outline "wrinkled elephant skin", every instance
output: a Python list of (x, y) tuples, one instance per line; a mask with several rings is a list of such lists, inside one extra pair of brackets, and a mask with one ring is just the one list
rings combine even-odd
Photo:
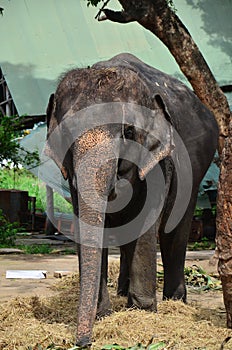
[(186, 300), (186, 291), (184, 277), (184, 264), (187, 243), (199, 185), (213, 158), (217, 145), (218, 132), (217, 125), (213, 116), (190, 89), (176, 79), (145, 64), (130, 54), (121, 54), (107, 61), (97, 63), (90, 68), (75, 69), (67, 73), (60, 82), (55, 94), (51, 96), (47, 110), (48, 130), (46, 152), (56, 163), (64, 176), (69, 182), (74, 212), (77, 218), (78, 246), (80, 265), (80, 298), (78, 314), (77, 345), (84, 346), (91, 344), (93, 323), (97, 313), (101, 316), (110, 313), (110, 304), (107, 288), (107, 246), (116, 243), (121, 248), (121, 260), (118, 293), (128, 296), (128, 306), (134, 306), (152, 311), (156, 310), (156, 238), (158, 234), (164, 269), (164, 282), (163, 299), (169, 298)]

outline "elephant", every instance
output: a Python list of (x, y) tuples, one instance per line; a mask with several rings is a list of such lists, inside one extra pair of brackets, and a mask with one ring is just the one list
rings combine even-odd
[(111, 308), (107, 288), (107, 247), (114, 244), (120, 246), (121, 259), (118, 293), (128, 297), (128, 305), (156, 312), (156, 242), (158, 236), (164, 270), (163, 298), (186, 300), (186, 291), (184, 275), (184, 267), (187, 243), (198, 192), (198, 187), (212, 160), (217, 148), (218, 136), (218, 127), (213, 115), (190, 89), (177, 79), (150, 66), (129, 53), (122, 53), (106, 61), (101, 61), (88, 68), (77, 68), (65, 73), (59, 82), (56, 92), (50, 96), (47, 111), (47, 122), (48, 126), (46, 146), (46, 154), (53, 159), (69, 183), (75, 219), (75, 231), (77, 236), (80, 276), (80, 296), (77, 329), (77, 345), (83, 347), (91, 346), (93, 324), (97, 315), (102, 316), (111, 313)]

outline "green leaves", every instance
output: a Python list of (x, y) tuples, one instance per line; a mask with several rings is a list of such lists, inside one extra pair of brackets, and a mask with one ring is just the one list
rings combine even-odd
[[(194, 290), (192, 291), (199, 292), (211, 290), (219, 290), (222, 288), (220, 279), (216, 276), (207, 274), (207, 272), (201, 268), (202, 267), (195, 265), (193, 265), (189, 267), (185, 267), (184, 271), (186, 284)], [(157, 271), (157, 280), (159, 284), (163, 283), (164, 276), (164, 272), (162, 269), (161, 271)]]
[(3, 247), (11, 247), (15, 245), (16, 234), (19, 230), (18, 224), (16, 223), (10, 223), (7, 219), (3, 213), (1, 209), (0, 210), (0, 246)]
[(160, 350), (165, 349), (166, 345), (164, 342), (160, 342), (156, 343), (150, 344), (148, 346), (144, 346), (140, 343), (137, 344), (137, 345), (127, 348), (124, 347), (117, 344), (107, 345), (104, 346), (100, 349), (103, 350)]
[(164, 342), (160, 342), (158, 343), (149, 345), (147, 348), (147, 350), (158, 350), (165, 349), (165, 345), (166, 346)]
[[(149, 346), (144, 346), (140, 343), (134, 346), (126, 348), (117, 344), (106, 345), (101, 348), (101, 350), (165, 350), (165, 348), (166, 344), (163, 342), (158, 342), (158, 343), (147, 345)], [(55, 344), (52, 344), (47, 347), (46, 347), (46, 350), (50, 349), (62, 350), (64, 348), (56, 346)], [(76, 346), (73, 347), (68, 349), (69, 350), (77, 350), (81, 348), (77, 346)], [(36, 350), (45, 350), (42, 346), (38, 345), (36, 346), (38, 346)], [(32, 350), (32, 348), (28, 348), (28, 350)]]
[(101, 350), (125, 350), (126, 348), (121, 346), (117, 344), (114, 344), (110, 345), (106, 345), (101, 348)]
[(193, 266), (185, 268), (185, 276), (186, 284), (189, 285), (194, 288), (198, 291), (215, 290), (221, 289), (221, 283), (219, 279), (209, 275), (200, 267), (196, 265), (193, 265)]
[(91, 5), (97, 7), (97, 5), (101, 2), (103, 2), (103, 0), (86, 0), (87, 2), (87, 6), (89, 7)]
[[(159, 343), (151, 344), (148, 346), (144, 346), (140, 343), (137, 344), (137, 345), (127, 348), (124, 347), (117, 344), (106, 345), (101, 348), (101, 350), (165, 350), (165, 346), (166, 346), (164, 342), (157, 342)], [(65, 348), (56, 345), (52, 343), (52, 344), (47, 347), (46, 348), (46, 349), (39, 344), (37, 344), (36, 349), (37, 350), (49, 350), (47, 349), (56, 350), (61, 350)], [(81, 349), (80, 347), (76, 346), (73, 347), (68, 349), (69, 350), (76, 350)], [(35, 348), (29, 347), (28, 350), (35, 350)]]
[(0, 114), (0, 150), (1, 148), (0, 155), (0, 165), (4, 165), (5, 160), (17, 167), (21, 163), (27, 165), (37, 166), (39, 162), (38, 152), (28, 152), (20, 145), (19, 140), (22, 136), (19, 132), (15, 131), (15, 130), (20, 123), (23, 117), (18, 117), (12, 116), (14, 117), (2, 116)]

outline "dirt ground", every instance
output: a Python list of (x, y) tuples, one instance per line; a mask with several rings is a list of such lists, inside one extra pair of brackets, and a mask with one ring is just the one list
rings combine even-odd
[[(54, 292), (50, 287), (55, 283), (57, 279), (54, 275), (54, 271), (63, 271), (78, 272), (78, 263), (76, 255), (27, 255), (17, 254), (15, 255), (0, 255), (0, 303), (4, 302), (12, 298), (19, 296), (30, 296), (34, 295), (41, 296), (45, 296), (52, 295)], [(224, 306), (223, 302), (222, 291), (213, 291), (198, 293), (188, 290), (188, 302), (197, 305), (201, 304), (201, 307), (208, 309), (220, 308), (224, 313)], [(187, 266), (197, 265), (201, 267), (208, 273), (217, 272), (217, 265), (213, 258), (213, 251), (199, 252), (187, 252), (186, 265)], [(6, 270), (42, 270), (47, 272), (46, 279), (6, 279)], [(110, 255), (109, 261), (120, 258), (116, 255)], [(160, 301), (162, 297), (161, 292), (157, 292), (158, 301)], [(161, 263), (160, 257), (158, 254), (158, 264)]]

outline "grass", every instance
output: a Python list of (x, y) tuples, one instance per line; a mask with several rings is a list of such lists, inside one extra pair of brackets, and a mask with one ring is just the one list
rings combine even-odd
[[(36, 177), (26, 169), (1, 169), (0, 174), (0, 188), (9, 189), (15, 189), (19, 190), (28, 191), (29, 196), (36, 197), (36, 208), (40, 209), (44, 211), (46, 208), (46, 189), (45, 184)], [(71, 204), (66, 201), (62, 196), (57, 193), (54, 193), (54, 203), (55, 211), (66, 213), (72, 213), (72, 208)]]
[(2, 168), (0, 174), (0, 186), (1, 188), (10, 189), (15, 189), (28, 191), (30, 196), (33, 196), (38, 197), (39, 191), (39, 185), (38, 180), (33, 174), (28, 171), (24, 169), (10, 169)]
[(211, 250), (215, 249), (216, 245), (215, 241), (211, 241), (206, 237), (202, 237), (201, 241), (199, 242), (194, 242), (194, 243), (189, 245), (189, 247), (190, 249), (195, 251), (204, 250)]
[(75, 249), (69, 248), (62, 249), (58, 249), (55, 247), (50, 246), (52, 245), (46, 244), (41, 244), (35, 245), (37, 244), (29, 245), (23, 244), (25, 245), (16, 245), (16, 247), (20, 249), (26, 254), (53, 254), (72, 255), (76, 255), (76, 253)]
[(48, 244), (43, 244), (39, 245), (17, 245), (17, 249), (18, 248), (22, 250), (27, 254), (50, 254), (52, 252), (53, 248)]

